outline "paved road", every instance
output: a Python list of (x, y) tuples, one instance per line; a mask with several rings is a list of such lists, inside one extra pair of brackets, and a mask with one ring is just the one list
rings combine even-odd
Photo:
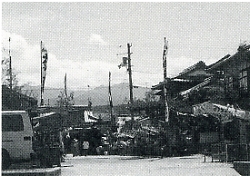
[(66, 157), (66, 161), (63, 163), (64, 167), (62, 167), (62, 176), (74, 175), (75, 176), (79, 175), (90, 176), (155, 176), (165, 176), (169, 175), (174, 176), (204, 176), (240, 176), (232, 167), (234, 166), (232, 164), (220, 163), (211, 163), (211, 158), (207, 158), (205, 163), (202, 155), (198, 155), (186, 157), (162, 158), (164, 159), (156, 158), (142, 158), (130, 156), (85, 156), (73, 157), (71, 155)]

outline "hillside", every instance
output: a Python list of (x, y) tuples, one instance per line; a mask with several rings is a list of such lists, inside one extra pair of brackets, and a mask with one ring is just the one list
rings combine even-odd
[[(89, 90), (80, 90), (74, 91), (68, 90), (68, 94), (71, 92), (75, 93), (74, 94), (74, 98), (75, 104), (82, 105), (87, 105), (88, 103), (88, 97), (90, 97), (92, 102), (93, 107), (94, 106), (105, 105), (109, 104), (108, 93), (108, 86), (100, 86), (95, 88), (88, 91)], [(129, 85), (126, 83), (120, 83), (122, 84), (117, 84), (112, 86), (111, 88), (113, 103), (115, 105), (124, 104), (128, 103), (129, 99)], [(58, 96), (63, 89), (57, 89), (45, 87), (44, 99), (44, 103), (46, 104), (55, 105), (57, 101)], [(29, 94), (38, 99), (38, 102), (40, 102), (40, 87), (38, 86), (34, 87), (26, 85), (23, 89), (22, 93)], [(145, 97), (145, 93), (150, 90), (149, 88), (139, 87), (133, 89), (134, 99), (144, 99)], [(31, 92), (32, 89), (32, 94)]]
[[(91, 97), (91, 100), (94, 106), (99, 105), (107, 105), (109, 102), (108, 95), (108, 87), (102, 86), (101, 86), (86, 92), (81, 92), (81, 94), (78, 93), (80, 92), (75, 93), (75, 104), (87, 104), (87, 97)], [(128, 103), (129, 99), (129, 85), (125, 83), (121, 83), (121, 84), (114, 85), (111, 89), (112, 95), (113, 104), (116, 105), (120, 104), (124, 104)], [(145, 94), (149, 89), (141, 87), (139, 87), (133, 89), (134, 98), (137, 99), (143, 99), (145, 98)], [(78, 96), (76, 95), (79, 94)]]

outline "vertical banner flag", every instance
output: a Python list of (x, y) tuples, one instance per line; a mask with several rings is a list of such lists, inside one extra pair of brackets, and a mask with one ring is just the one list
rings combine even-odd
[(88, 105), (90, 109), (92, 107), (92, 103), (90, 95), (89, 96), (90, 85), (86, 85), (88, 86)]
[(113, 106), (112, 98), (111, 91), (111, 72), (109, 72), (109, 101), (111, 109)]
[(168, 45), (168, 41), (166, 41), (166, 37), (164, 37), (164, 43), (163, 58), (163, 63), (164, 77), (164, 81), (167, 77), (167, 59)]
[(43, 98), (44, 90), (45, 82), (47, 67), (48, 58), (48, 54), (47, 50), (42, 43), (41, 41), (41, 105), (43, 105)]

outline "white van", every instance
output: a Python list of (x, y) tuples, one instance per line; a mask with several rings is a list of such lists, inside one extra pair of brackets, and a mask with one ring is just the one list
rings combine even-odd
[(29, 115), (26, 111), (2, 111), (2, 169), (6, 169), (7, 168), (11, 165), (11, 161), (20, 160), (30, 160), (32, 156), (34, 153), (32, 146), (33, 138), (33, 131), (32, 126)]

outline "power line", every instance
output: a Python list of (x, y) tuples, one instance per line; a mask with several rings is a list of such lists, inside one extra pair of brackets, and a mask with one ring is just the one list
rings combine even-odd
[[(29, 89), (20, 89), (23, 91), (40, 91), (40, 89), (38, 88), (35, 89), (31, 88)], [(65, 89), (61, 88), (46, 88), (43, 90), (58, 90), (62, 91)], [(87, 92), (88, 88), (82, 88), (78, 87), (80, 88), (74, 88), (70, 89), (73, 91), (74, 90), (86, 90)], [(133, 88), (149, 88), (146, 86), (142, 86), (134, 85)], [(102, 89), (108, 89), (108, 86), (103, 86), (105, 87), (96, 87), (91, 90), (94, 90), (95, 88)], [(120, 87), (114, 87), (117, 88), (121, 89), (128, 88), (130, 87), (128, 86), (122, 86)]]

